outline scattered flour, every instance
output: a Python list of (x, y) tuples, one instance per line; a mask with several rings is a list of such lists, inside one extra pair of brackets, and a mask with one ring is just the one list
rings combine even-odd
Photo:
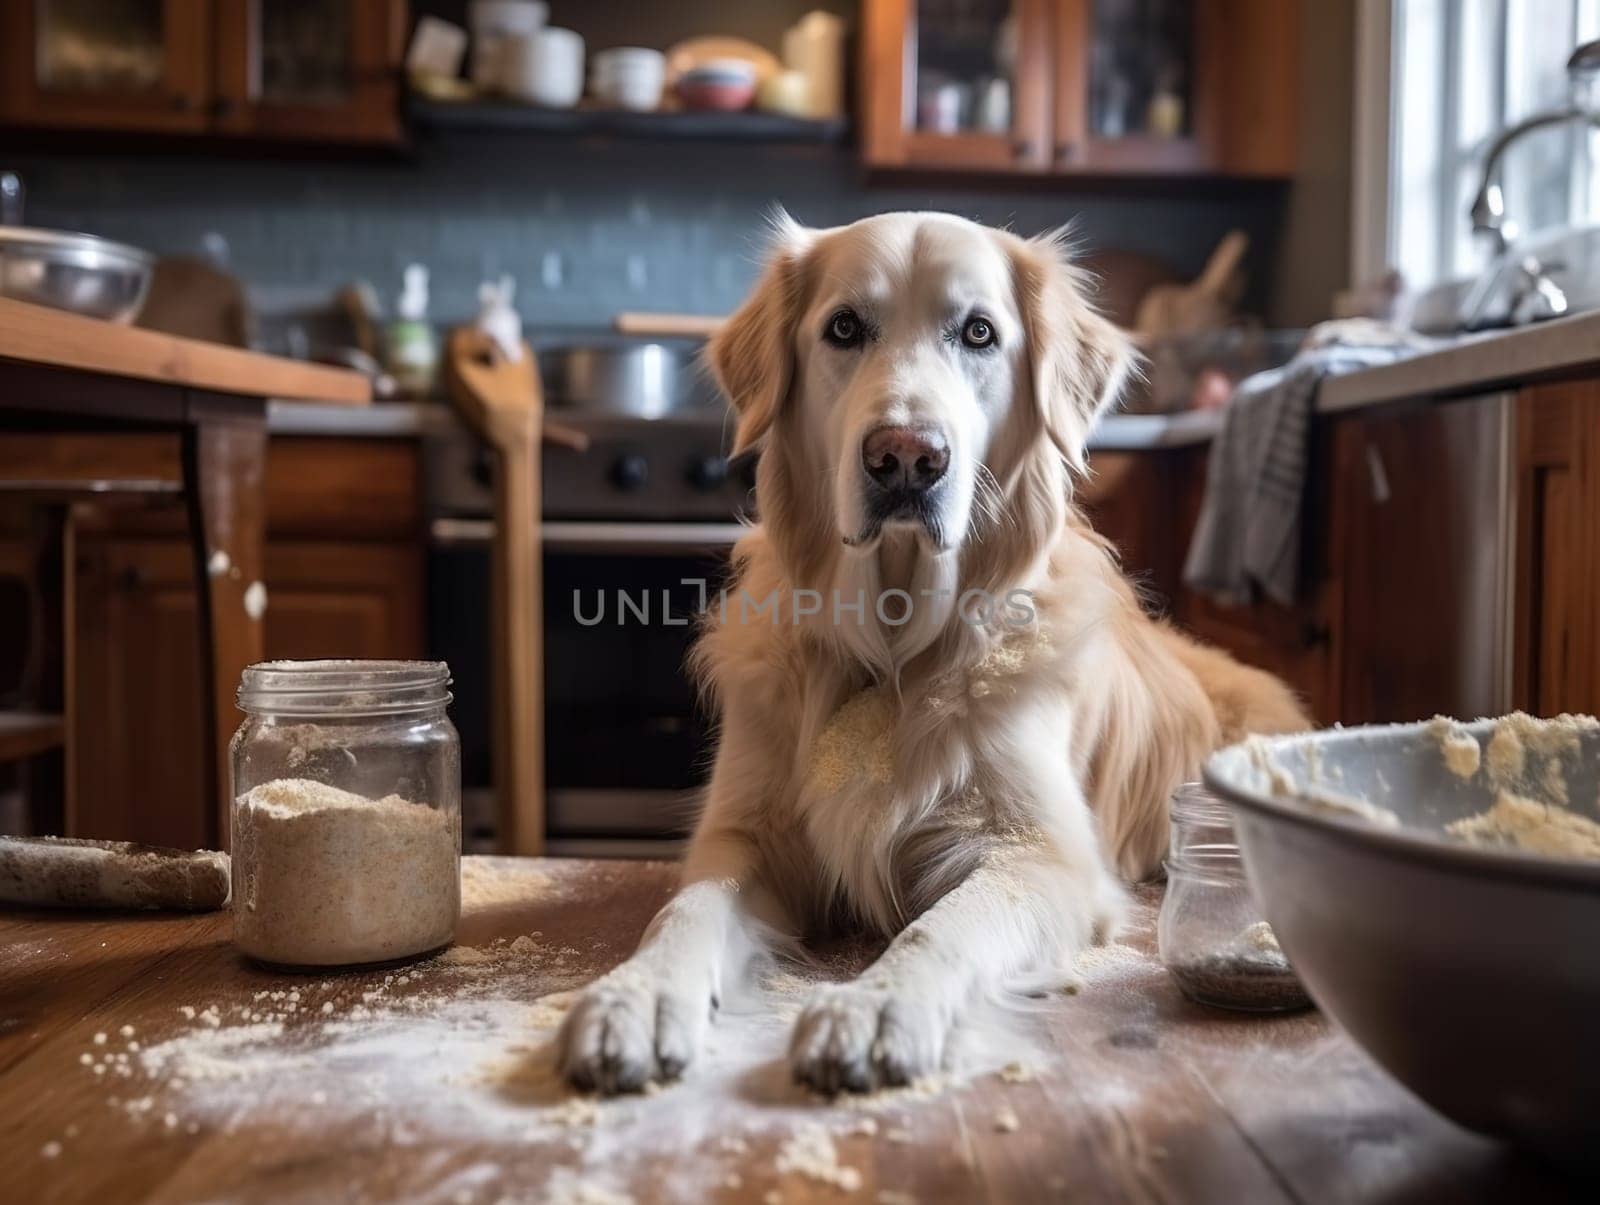
[(1438, 743), (1447, 769), (1456, 776), (1465, 779), (1473, 777), (1478, 771), (1481, 763), (1481, 748), (1476, 738), (1464, 730), (1457, 721), (1445, 716), (1435, 716), (1429, 723), (1427, 731)]
[[(1567, 763), (1580, 753), (1582, 736), (1600, 726), (1600, 722), (1589, 716), (1564, 714), (1550, 719), (1539, 719), (1516, 711), (1497, 721), (1486, 752), (1485, 761), (1490, 783), (1498, 790), (1525, 794), (1538, 793), (1545, 802), (1565, 804), (1568, 798), (1565, 771)], [(1529, 773), (1530, 757), (1542, 766), (1536, 782)]]
[[(1568, 714), (1542, 720), (1517, 711), (1496, 720), (1481, 761), (1489, 782), (1497, 791), (1494, 803), (1484, 812), (1455, 821), (1446, 827), (1447, 834), (1472, 845), (1510, 848), (1561, 857), (1600, 858), (1600, 823), (1567, 808), (1569, 797), (1567, 771), (1581, 754), (1583, 737), (1600, 726), (1593, 717)], [(1427, 730), (1438, 739), (1448, 769), (1465, 779), (1479, 770), (1478, 742), (1448, 717), (1435, 717)]]
[(1275, 797), (1294, 799), (1314, 812), (1363, 820), (1378, 827), (1389, 828), (1399, 827), (1399, 817), (1393, 812), (1357, 796), (1329, 788), (1318, 781), (1321, 777), (1320, 750), (1308, 745), (1307, 766), (1310, 773), (1307, 781), (1301, 782), (1273, 756), (1270, 744), (1262, 737), (1251, 737), (1244, 743), (1251, 763), (1267, 780), (1268, 788)]
[(352, 965), (408, 957), (450, 942), (460, 910), (459, 833), (451, 815), (392, 795), (375, 801), (310, 779), (278, 779), (255, 787), (237, 801), (233, 845), (235, 938), (242, 951), (266, 962), (289, 965)]
[(1454, 822), (1445, 831), (1472, 845), (1516, 848), (1529, 852), (1571, 858), (1600, 859), (1600, 824), (1559, 804), (1546, 804), (1501, 791), (1492, 807), (1483, 813)]
[(831, 1185), (845, 1192), (857, 1192), (863, 1183), (859, 1169), (839, 1164), (837, 1148), (829, 1131), (819, 1123), (807, 1123), (800, 1126), (780, 1147), (774, 1166), (780, 1175), (795, 1174), (818, 1183)]
[(1239, 934), (1238, 940), (1242, 945), (1261, 952), (1276, 954), (1281, 954), (1281, 947), (1271, 926), (1267, 921), (1263, 920), (1252, 924)]
[(1014, 1133), (1019, 1131), (1021, 1127), (1021, 1122), (1015, 1110), (1006, 1105), (995, 1114), (993, 1125), (996, 1132), (1007, 1133)]
[(1304, 787), (1292, 793), (1313, 812), (1358, 819), (1380, 828), (1392, 829), (1400, 826), (1399, 816), (1392, 810), (1372, 803), (1360, 797), (1323, 788)]
[[(185, 1133), (271, 1134), (275, 1143), (334, 1129), (359, 1149), (459, 1146), (476, 1152), (473, 1167), (419, 1164), (404, 1196), (413, 1201), (547, 1201), (570, 1205), (617, 1205), (632, 1192), (649, 1201), (761, 1200), (775, 1173), (795, 1178), (773, 1190), (775, 1199), (865, 1192), (864, 1158), (870, 1144), (911, 1144), (931, 1114), (944, 1114), (965, 1083), (947, 1074), (866, 1096), (822, 1102), (791, 1082), (785, 1055), (792, 1027), (780, 1007), (810, 994), (820, 979), (849, 975), (861, 962), (854, 952), (823, 956), (817, 971), (786, 970), (755, 979), (748, 999), (727, 998), (702, 1055), (682, 1082), (658, 1093), (602, 1101), (572, 1094), (555, 1071), (551, 1041), (576, 992), (618, 955), (608, 946), (582, 951), (528, 931), (512, 939), (483, 940), (395, 970), (365, 969), (328, 977), (270, 976), (254, 970), (250, 989), (223, 988), (159, 1016), (136, 1017), (142, 1049), (126, 1057), (129, 1079), (102, 1081), (122, 1095), (103, 1097), (123, 1121), (159, 1143)], [(1152, 966), (1152, 960), (1125, 946), (1096, 951), (1106, 965)], [(1004, 1082), (1020, 1082), (1034, 1070), (1021, 1062), (999, 1074)], [(563, 873), (557, 869), (539, 891), (564, 892)], [(110, 1047), (87, 1044), (93, 1061), (112, 1057)], [(475, 859), (465, 867), (463, 893), (470, 897)], [(996, 1061), (987, 1065), (984, 1092), (993, 1092)], [(911, 1198), (891, 1193), (881, 1200), (896, 1205)]]

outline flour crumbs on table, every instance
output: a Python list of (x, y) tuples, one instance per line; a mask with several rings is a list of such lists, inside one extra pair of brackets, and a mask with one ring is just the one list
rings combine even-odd
[[(574, 1094), (556, 1071), (551, 1040), (578, 992), (619, 957), (613, 942), (581, 950), (532, 930), (463, 946), (400, 968), (359, 970), (323, 977), (249, 971), (254, 989), (174, 1000), (162, 1016), (110, 1017), (100, 1046), (87, 1033), (70, 1062), (139, 1143), (160, 1144), (203, 1133), (238, 1142), (268, 1136), (287, 1143), (335, 1132), (354, 1149), (463, 1148), (472, 1161), (430, 1164), (407, 1182), (404, 1200), (485, 1203), (507, 1199), (564, 1202), (700, 1202), (721, 1197), (789, 1202), (827, 1195), (893, 1203), (914, 1199), (884, 1169), (961, 1114), (1022, 1119), (1030, 1079), (1049, 1070), (1049, 1061), (1005, 1059), (859, 1097), (819, 1098), (791, 1083), (787, 1060), (792, 1005), (826, 982), (850, 977), (871, 951), (823, 953), (815, 967), (775, 966), (726, 999), (702, 1056), (679, 1081), (647, 1094), (605, 1099)], [(471, 859), (463, 869), (464, 899), (500, 899), (511, 875)], [(1103, 951), (1100, 973), (1083, 974), (1087, 991), (1120, 990), (1117, 982), (1150, 959)], [(555, 868), (548, 877), (523, 876), (538, 896), (557, 903), (569, 898), (565, 873)], [(56, 1133), (63, 1158), (78, 1154), (70, 1136)], [(482, 893), (474, 881), (486, 877), (495, 887)], [(102, 1073), (78, 1063), (82, 1051)]]

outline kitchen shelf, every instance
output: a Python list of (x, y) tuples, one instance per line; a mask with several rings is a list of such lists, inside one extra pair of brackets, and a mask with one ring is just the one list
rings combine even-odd
[(728, 141), (832, 145), (844, 142), (851, 126), (847, 118), (808, 119), (761, 112), (664, 111), (644, 113), (586, 108), (559, 110), (506, 101), (436, 101), (413, 96), (408, 99), (408, 113), (412, 126), (420, 130), (461, 131), (501, 131), (564, 136), (672, 140)]

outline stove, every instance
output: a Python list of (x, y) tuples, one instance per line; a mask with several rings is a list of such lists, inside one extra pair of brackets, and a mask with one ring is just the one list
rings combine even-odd
[[(753, 511), (753, 463), (729, 463), (732, 417), (722, 405), (681, 408), (655, 418), (551, 408), (546, 421), (562, 438), (544, 445), (541, 456), (544, 593), (547, 843), (553, 852), (661, 854), (689, 831), (711, 757), (711, 725), (684, 670), (696, 610), (726, 577), (729, 551)], [(492, 535), (492, 458), (471, 436), (459, 430), (430, 441), (426, 459), (431, 530), (429, 627), (433, 653), (453, 665), (466, 791), (465, 837), (473, 848), (493, 848), (488, 667), (489, 540)]]

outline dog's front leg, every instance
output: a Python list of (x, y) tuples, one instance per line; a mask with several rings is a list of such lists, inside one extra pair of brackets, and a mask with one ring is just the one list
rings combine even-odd
[(757, 929), (747, 901), (754, 858), (750, 847), (739, 837), (700, 834), (686, 866), (683, 886), (653, 919), (634, 955), (589, 986), (571, 1009), (557, 1038), (561, 1072), (576, 1087), (608, 1094), (640, 1090), (647, 1082), (675, 1079), (698, 1054), (713, 1013), (719, 1005), (725, 981), (741, 972), (756, 948)]
[(1116, 916), (1120, 891), (1094, 858), (1066, 858), (1046, 845), (1030, 843), (995, 847), (966, 879), (905, 928), (876, 962), (855, 981), (821, 989), (802, 1012), (791, 1040), (790, 1059), (795, 1079), (821, 1092), (868, 1091), (880, 1086), (905, 1084), (942, 1068), (948, 1036), (961, 1013), (980, 993), (997, 988), (1008, 977), (1050, 964), (1088, 944)]

